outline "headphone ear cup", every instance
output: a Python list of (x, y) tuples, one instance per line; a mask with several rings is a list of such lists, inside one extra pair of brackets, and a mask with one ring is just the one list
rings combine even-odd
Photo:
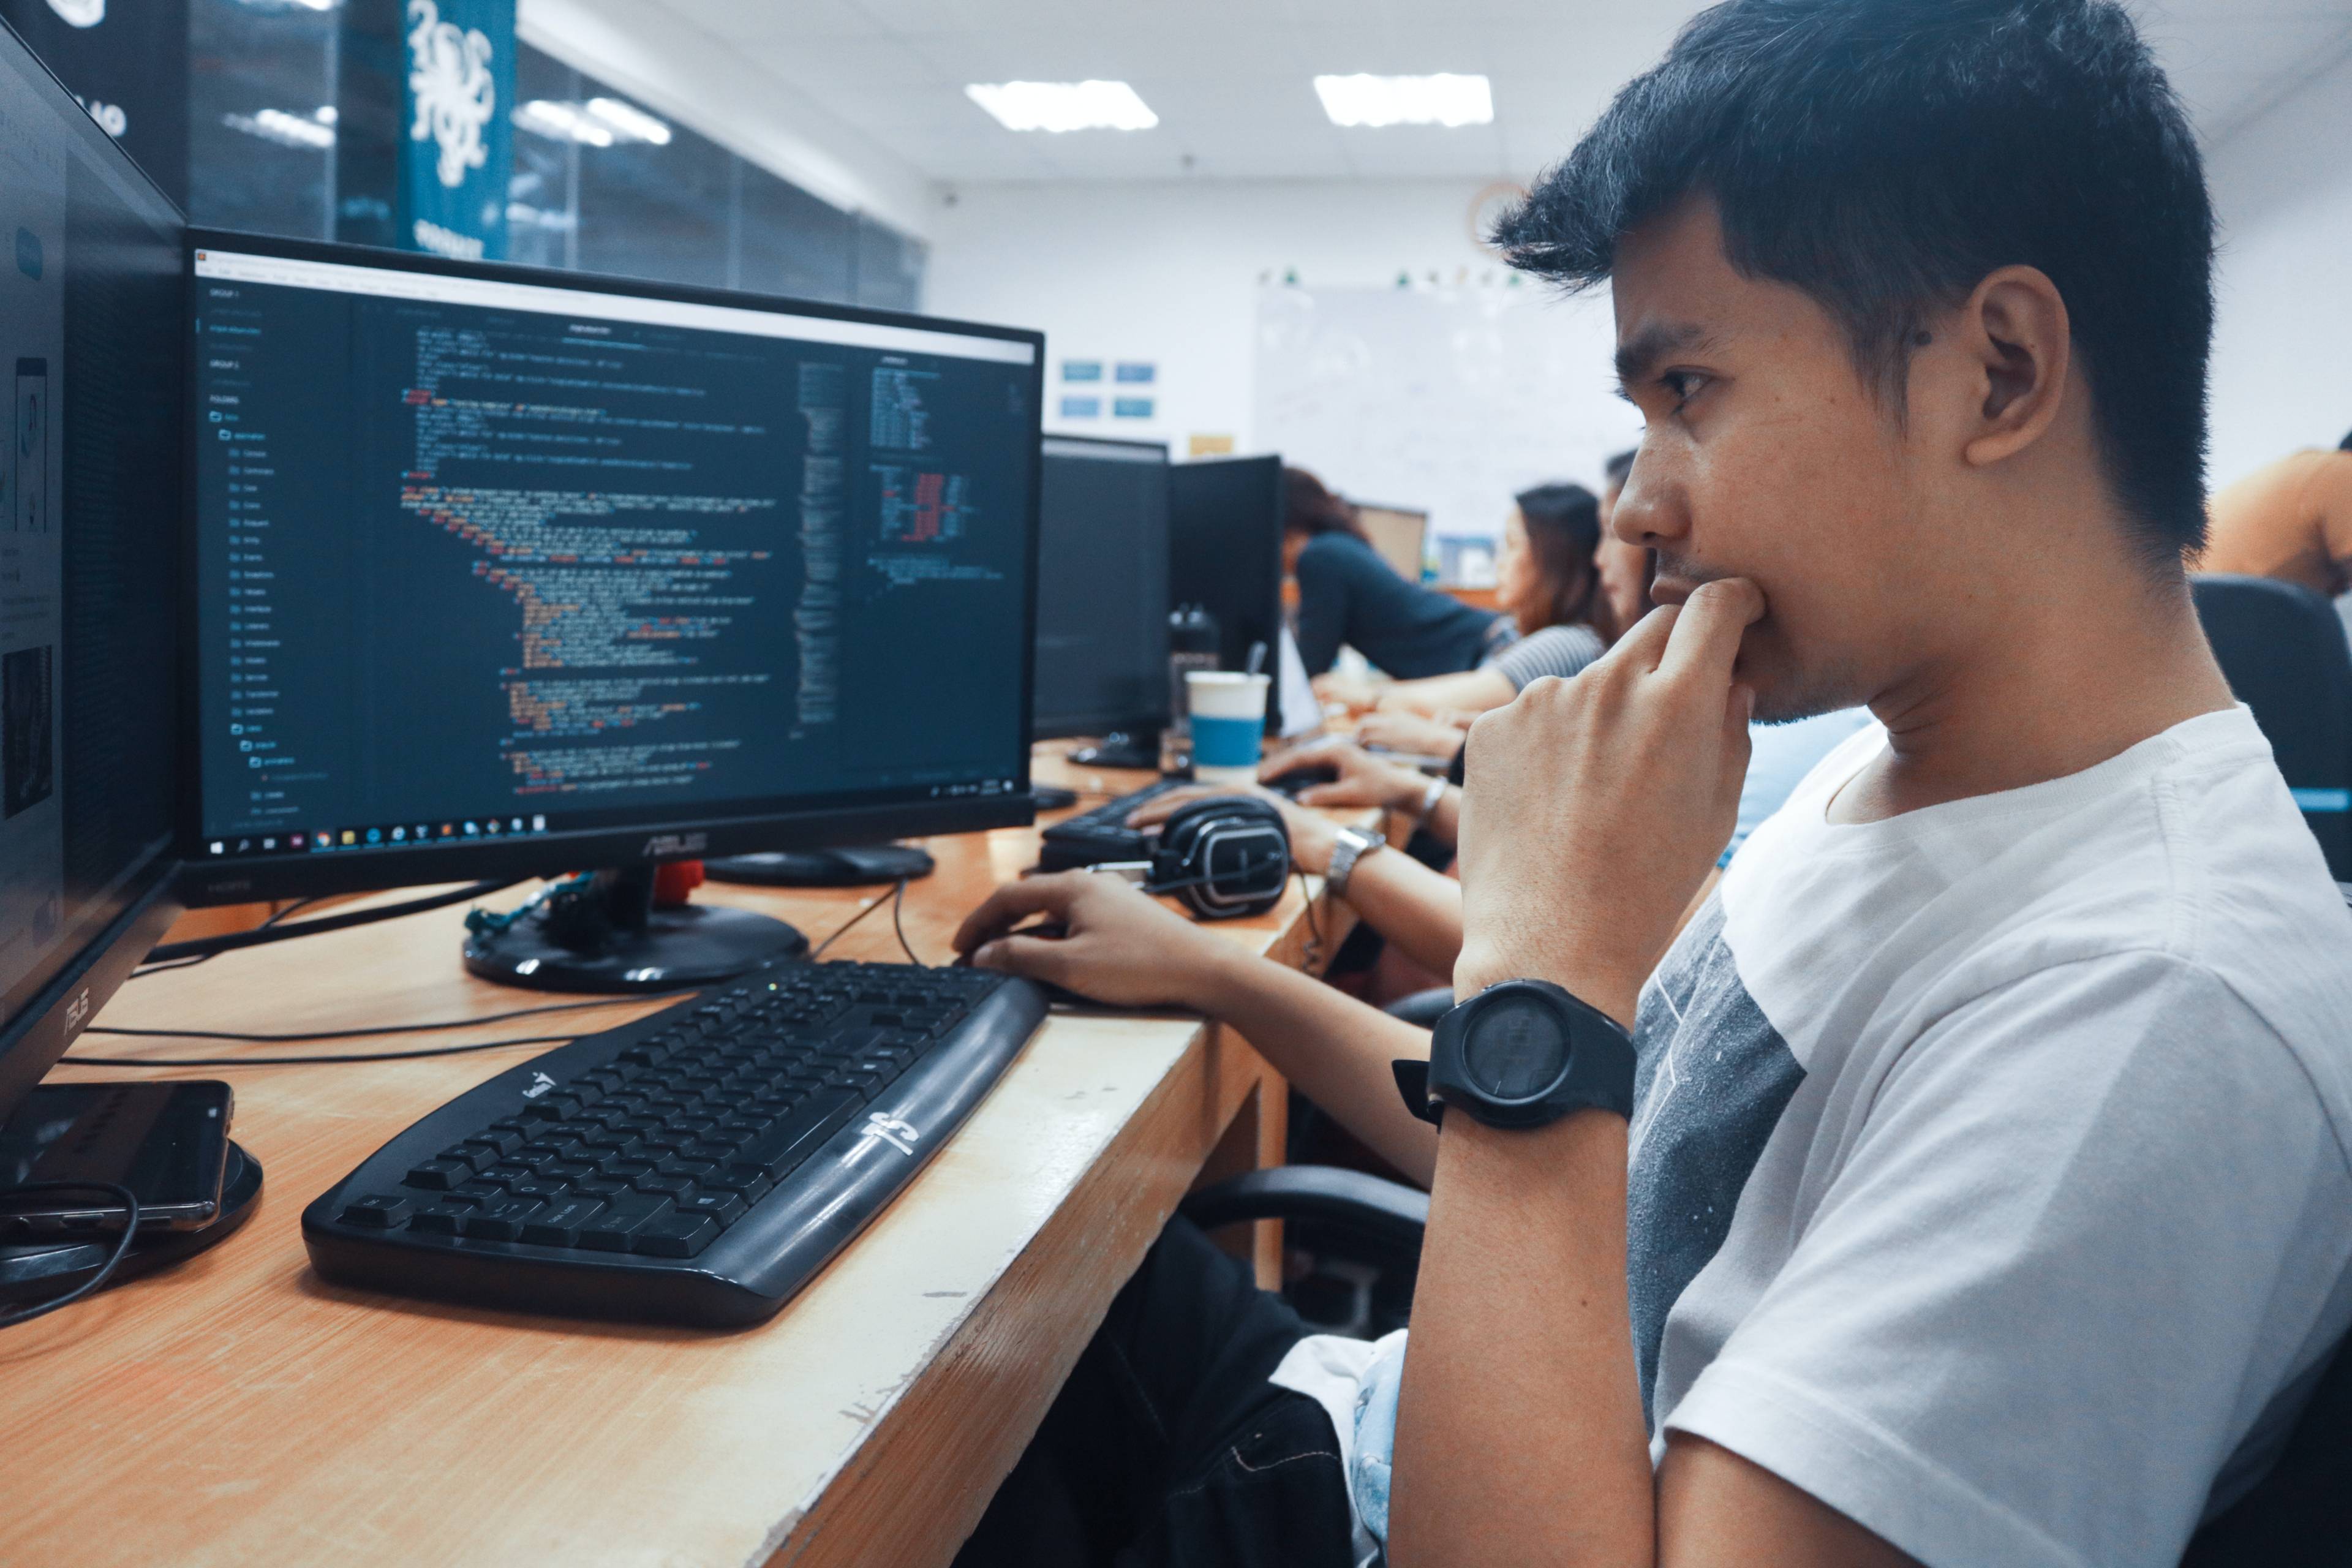
[(1152, 859), (1151, 884), (1173, 893), (1200, 919), (1223, 919), (1259, 913), (1279, 901), (1291, 870), (1286, 826), (1276, 806), (1253, 795), (1218, 796), (1194, 803), (1175, 812), (1163, 826)]

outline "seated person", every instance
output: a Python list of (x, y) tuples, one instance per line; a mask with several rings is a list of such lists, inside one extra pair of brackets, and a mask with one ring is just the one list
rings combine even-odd
[(2332, 598), (2352, 590), (2352, 434), (2335, 451), (2306, 449), (2279, 459), (2213, 494), (2208, 505), (2208, 540), (2196, 571), (2263, 576), (2298, 584)]
[(1392, 716), (1370, 740), (1390, 749), (1450, 758), (1460, 746), (1460, 732), (1476, 714), (1508, 702), (1530, 680), (1541, 675), (1570, 677), (1601, 656), (1621, 629), (1601, 585), (1595, 557), (1603, 529), (1601, 502), (1582, 486), (1553, 482), (1519, 493), (1504, 526), (1496, 563), (1496, 599), (1520, 636), (1470, 672), (1398, 681), (1362, 694), (1381, 714)]
[[(2352, 922), (2252, 716), (2233, 700), (2200, 631), (2180, 563), (2199, 544), (2213, 224), (2196, 136), (2126, 12), (2105, 0), (1727, 0), (1700, 13), (1499, 229), (1506, 256), (1549, 279), (1612, 287), (1621, 378), (1647, 427), (1612, 528), (1658, 552), (1657, 612), (1574, 681), (1542, 682), (1474, 726), (1461, 826), (1463, 1009), (1436, 1034), (1443, 1115), (1398, 1093), (1430, 1037), (1221, 939), (1115, 879), (1072, 872), (1001, 889), (957, 935), (978, 963), (1126, 1005), (1180, 1005), (1228, 1021), (1301, 1090), (1433, 1194), (1409, 1332), (1376, 1344), (1314, 1338), (1239, 1265), (1174, 1221), (1121, 1295), (960, 1559), (992, 1563), (1468, 1564), (2174, 1566), (2195, 1528), (2263, 1476), (2352, 1316)], [(1751, 719), (1788, 719), (1864, 703), (1885, 721), (1838, 748), (1743, 848), (1696, 919), (1667, 939), (1733, 827)], [(1519, 1067), (1549, 1083), (1566, 1057), (1589, 1093), (1510, 1096)]]
[(1296, 639), (1306, 671), (1312, 678), (1328, 672), (1343, 643), (1353, 647), (1380, 669), (1400, 679), (1471, 670), (1513, 634), (1509, 624), (1493, 612), (1479, 610), (1399, 575), (1362, 535), (1351, 507), (1303, 468), (1285, 469), (1284, 569), (1297, 584)]

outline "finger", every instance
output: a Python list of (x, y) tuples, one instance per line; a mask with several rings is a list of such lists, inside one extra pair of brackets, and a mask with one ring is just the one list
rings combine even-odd
[(982, 945), (972, 956), (972, 965), (1059, 985), (1069, 963), (1064, 940), (1015, 935), (1002, 937)]
[(1659, 674), (1667, 678), (1700, 679), (1717, 689), (1727, 689), (1744, 630), (1764, 614), (1765, 599), (1759, 588), (1747, 579), (1723, 578), (1704, 584), (1693, 592), (1673, 622), (1665, 647), (1656, 668)]
[(1126, 819), (1126, 825), (1131, 827), (1147, 827), (1160, 825), (1184, 806), (1225, 793), (1205, 785), (1187, 785), (1163, 794), (1131, 811)]
[(1021, 920), (1038, 913), (1064, 917), (1085, 872), (1069, 872), (1028, 879), (1002, 886), (965, 919), (952, 939), (952, 946), (958, 953), (969, 952), (991, 937), (1001, 934)]
[(1321, 758), (1339, 749), (1345, 743), (1339, 737), (1322, 736), (1279, 750), (1263, 760), (1256, 773), (1261, 782), (1269, 782), (1309, 759)]
[(1297, 805), (1311, 807), (1344, 807), (1379, 804), (1369, 796), (1361, 784), (1353, 782), (1337, 782), (1308, 786), (1302, 790), (1297, 797)]

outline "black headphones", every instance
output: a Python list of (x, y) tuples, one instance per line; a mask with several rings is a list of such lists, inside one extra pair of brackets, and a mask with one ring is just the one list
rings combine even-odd
[(1197, 917), (1206, 920), (1246, 917), (1265, 911), (1280, 901), (1292, 870), (1290, 847), (1282, 816), (1273, 805), (1251, 795), (1205, 798), (1180, 808), (1163, 824), (1151, 855), (1145, 891), (1177, 895)]

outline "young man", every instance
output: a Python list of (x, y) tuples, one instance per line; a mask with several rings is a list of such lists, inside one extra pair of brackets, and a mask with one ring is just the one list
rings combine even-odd
[[(2211, 224), (2194, 139), (2122, 10), (2084, 0), (1730, 0), (1694, 20), (1662, 66), (1632, 84), (1501, 235), (1519, 265), (1570, 282), (1612, 281), (1622, 382), (1648, 425), (1612, 527), (1659, 552), (1658, 611), (1575, 681), (1539, 683), (1474, 729), (1463, 824), (1464, 948), (1427, 1077), (1444, 1100), (1441, 1132), (1401, 1104), (1390, 1067), (1425, 1038), (1215, 940), (1108, 879), (1066, 875), (1002, 890), (961, 933), (980, 961), (1125, 1003), (1181, 1003), (1229, 1019), (1311, 1097), (1433, 1191), (1411, 1331), (1375, 1352), (1306, 1339), (1173, 1227), (1121, 1300), (970, 1549), (971, 1561), (1344, 1563), (1360, 1526), (1396, 1564), (2175, 1564), (2194, 1528), (2263, 1471), (2351, 1313), (2352, 924), (2247, 712), (2233, 704), (2196, 626), (2180, 561), (2199, 541)], [(1668, 933), (1731, 830), (1750, 718), (1788, 719), (1864, 701), (1885, 724), (1834, 752), (1744, 848), (1669, 952)], [(1033, 912), (1065, 927), (1056, 941), (1006, 932)]]

